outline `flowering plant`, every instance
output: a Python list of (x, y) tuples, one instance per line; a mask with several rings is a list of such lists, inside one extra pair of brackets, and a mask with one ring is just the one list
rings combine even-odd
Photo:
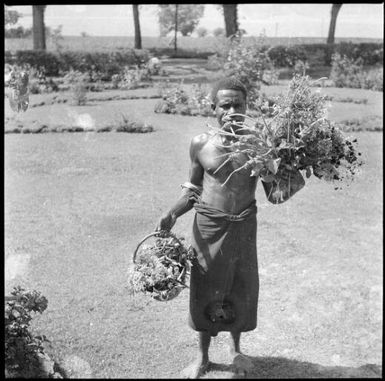
[(358, 159), (360, 155), (355, 146), (357, 140), (346, 137), (334, 122), (329, 121), (326, 116), (325, 98), (311, 90), (311, 82), (308, 76), (303, 76), (296, 74), (289, 85), (287, 93), (276, 98), (270, 117), (265, 117), (262, 112), (256, 119), (243, 115), (237, 114), (245, 118), (243, 122), (235, 122), (233, 118), (236, 114), (230, 115), (222, 128), (210, 128), (215, 133), (227, 137), (228, 145), (227, 159), (220, 167), (240, 153), (247, 155), (248, 161), (242, 166), (231, 173), (225, 182), (236, 172), (246, 169), (251, 169), (251, 176), (261, 176), (264, 182), (276, 181), (279, 185), (283, 171), (293, 171), (300, 170), (305, 171), (307, 178), (313, 175), (320, 179), (328, 181), (335, 181), (352, 180), (362, 162)]
[(18, 112), (27, 110), (29, 105), (29, 75), (27, 71), (14, 67), (7, 75), (5, 79), (5, 84), (9, 86), (11, 90), (9, 95), (9, 103), (12, 110)]

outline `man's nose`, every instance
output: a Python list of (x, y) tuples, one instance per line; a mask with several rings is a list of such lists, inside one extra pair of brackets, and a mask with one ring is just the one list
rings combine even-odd
[(228, 113), (231, 114), (235, 113), (235, 107), (233, 106), (229, 108)]

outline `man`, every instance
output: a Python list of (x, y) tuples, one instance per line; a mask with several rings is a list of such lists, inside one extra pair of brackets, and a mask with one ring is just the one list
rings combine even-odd
[[(256, 328), (259, 285), (256, 246), (256, 208), (255, 194), (258, 176), (251, 176), (251, 170), (245, 169), (232, 173), (249, 159), (242, 152), (233, 156), (233, 160), (224, 163), (230, 150), (229, 143), (230, 135), (203, 133), (191, 139), (190, 156), (191, 161), (189, 181), (183, 184), (181, 196), (174, 206), (161, 218), (156, 229), (169, 231), (179, 217), (194, 207), (196, 211), (193, 227), (192, 246), (196, 256), (192, 265), (190, 280), (190, 304), (189, 325), (199, 333), (199, 349), (197, 359), (183, 371), (184, 378), (198, 378), (207, 370), (209, 362), (208, 352), (211, 338), (221, 331), (229, 331), (231, 336), (230, 351), (235, 367), (245, 371), (253, 365), (240, 350), (240, 334)], [(243, 84), (234, 78), (225, 78), (214, 85), (210, 95), (213, 110), (220, 128), (229, 129), (227, 120), (243, 121), (242, 117), (231, 114), (245, 114), (246, 108), (247, 91)], [(273, 203), (283, 203), (305, 185), (300, 172), (288, 173), (283, 170), (281, 184), (285, 181), (289, 189), (278, 199), (274, 197), (278, 185), (274, 182), (262, 182), (269, 201)], [(245, 133), (234, 125), (233, 129), (236, 134)]]

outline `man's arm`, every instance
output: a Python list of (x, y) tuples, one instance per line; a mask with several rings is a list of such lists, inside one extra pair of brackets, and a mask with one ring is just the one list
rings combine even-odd
[(270, 182), (266, 182), (262, 180), (262, 184), (264, 188), (265, 193), (267, 197), (268, 201), (274, 204), (279, 204), (284, 202), (291, 198), (297, 192), (304, 187), (305, 183), (304, 179), (299, 171), (297, 170), (280, 169), (277, 174), (279, 178), (279, 182), (275, 180)]
[(181, 195), (177, 201), (165, 215), (161, 217), (156, 228), (156, 231), (161, 230), (165, 230), (170, 231), (178, 218), (193, 208), (194, 203), (195, 203), (200, 195), (202, 187), (203, 177), (204, 170), (198, 159), (198, 153), (201, 145), (199, 143), (198, 136), (191, 141), (190, 148), (190, 159), (191, 161), (189, 175), (189, 181), (181, 185), (182, 187)]

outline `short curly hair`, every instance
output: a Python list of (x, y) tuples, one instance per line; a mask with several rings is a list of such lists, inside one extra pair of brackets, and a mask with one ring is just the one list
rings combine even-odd
[(212, 104), (216, 104), (217, 98), (217, 94), (219, 90), (236, 90), (240, 91), (244, 94), (245, 100), (247, 97), (247, 90), (245, 86), (238, 78), (234, 77), (227, 77), (219, 80), (213, 84), (209, 97)]

